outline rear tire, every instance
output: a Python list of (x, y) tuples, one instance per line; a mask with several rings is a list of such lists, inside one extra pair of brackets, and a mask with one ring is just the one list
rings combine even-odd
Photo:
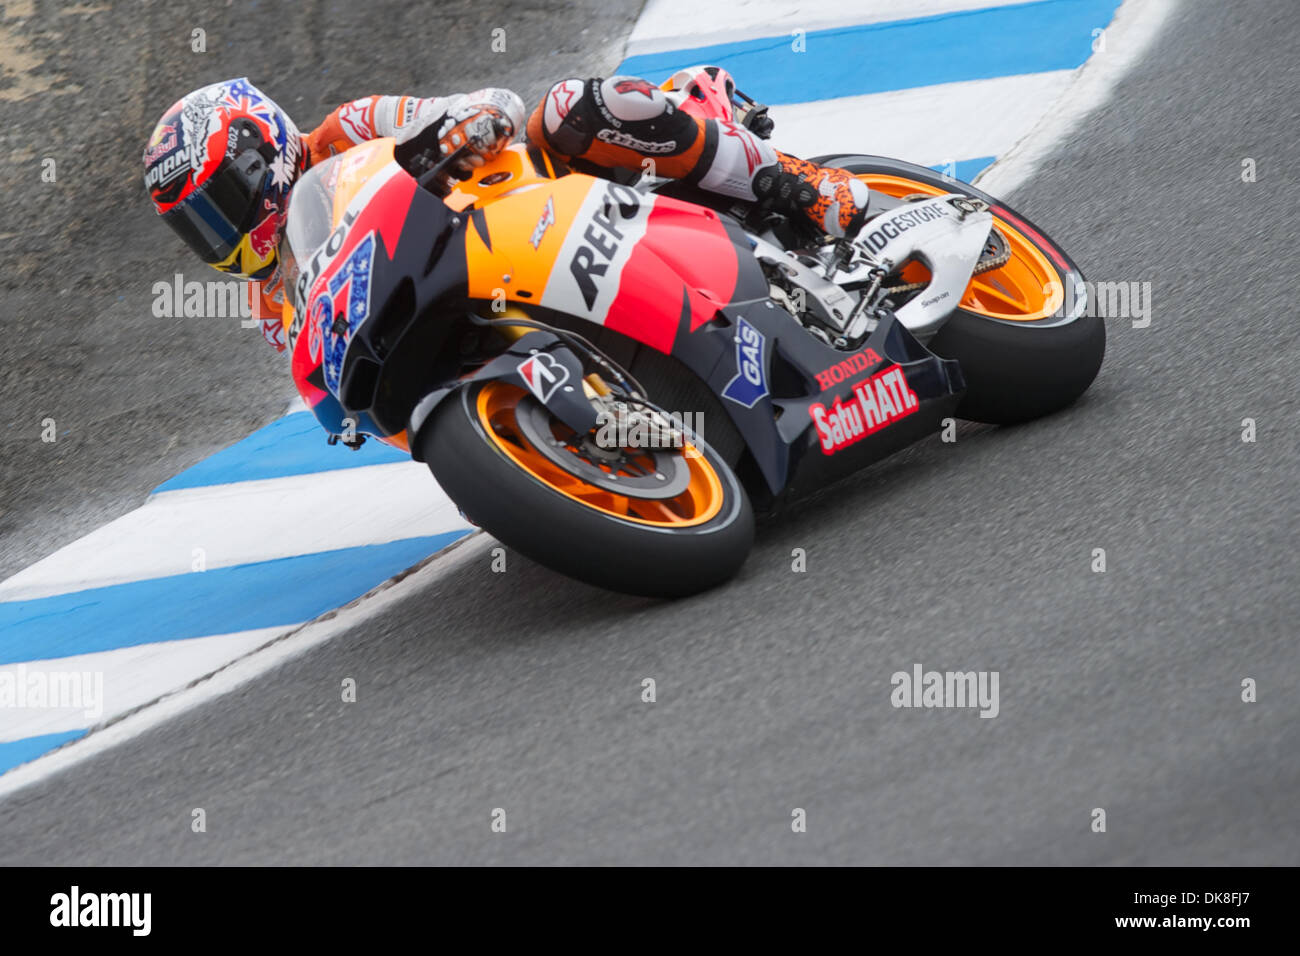
[[(421, 453), (442, 488), (470, 519), (506, 545), (544, 565), (569, 576), (609, 590), (651, 597), (680, 597), (706, 590), (731, 578), (744, 563), (754, 539), (754, 518), (748, 498), (732, 471), (714, 450), (694, 435), (690, 441), (703, 455), (696, 467), (710, 467), (718, 480), (717, 513), (706, 521), (682, 526), (657, 526), (621, 517), (562, 493), (502, 450), (499, 437), (489, 436), (480, 412), (479, 395), (485, 387), (502, 387), (500, 382), (474, 383), (445, 398), (418, 437)], [(529, 396), (520, 399), (517, 407), (534, 400)]]
[[(959, 307), (926, 346), (938, 356), (959, 360), (968, 389), (955, 414), (968, 420), (997, 424), (1012, 424), (1040, 417), (1069, 406), (1089, 388), (1100, 368), (1105, 352), (1105, 328), (1100, 316), (1079, 315), (1073, 319), (1058, 314), (1039, 320), (1001, 320)], [(1082, 289), (1083, 275), (1073, 261), (1028, 220), (1006, 204), (968, 184), (956, 183), (925, 167), (879, 156), (836, 154), (817, 158), (813, 161), (859, 174), (880, 174), (908, 179), (949, 192), (963, 192), (988, 202), (1001, 226), (1015, 231), (1045, 255), (1065, 290)]]
[(959, 360), (968, 388), (954, 414), (969, 420), (995, 424), (1014, 424), (1042, 417), (1072, 405), (1090, 386), (1098, 373), (1104, 354), (1105, 332), (1100, 317), (1084, 317), (1064, 325), (1039, 329), (1027, 324), (1022, 328), (998, 322), (958, 309), (926, 346), (938, 356)]

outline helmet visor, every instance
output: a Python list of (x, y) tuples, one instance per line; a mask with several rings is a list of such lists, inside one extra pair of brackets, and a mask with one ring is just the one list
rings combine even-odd
[(162, 215), (163, 219), (205, 263), (216, 264), (229, 259), (253, 223), (261, 202), (262, 186), (268, 171), (265, 160), (255, 151), (250, 151), (233, 160), (224, 161), (216, 173), (183, 201)]

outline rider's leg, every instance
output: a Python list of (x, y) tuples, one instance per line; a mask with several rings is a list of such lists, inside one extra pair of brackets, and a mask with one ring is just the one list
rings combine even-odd
[(528, 138), (568, 161), (583, 160), (600, 166), (643, 170), (651, 159), (657, 175), (679, 179), (709, 191), (742, 200), (767, 200), (782, 213), (804, 215), (830, 235), (853, 235), (865, 214), (868, 192), (866, 185), (843, 170), (823, 166), (779, 152), (745, 128), (731, 122), (697, 118), (674, 107), (662, 91), (642, 78), (619, 76), (603, 79), (567, 79), (551, 87), (528, 120)]

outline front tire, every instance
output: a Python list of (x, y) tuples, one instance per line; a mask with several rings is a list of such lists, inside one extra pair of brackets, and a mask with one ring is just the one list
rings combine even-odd
[[(1024, 217), (999, 200), (968, 184), (955, 182), (926, 167), (878, 156), (838, 154), (816, 158), (816, 162), (845, 169), (861, 177), (870, 188), (901, 198), (912, 193), (963, 192), (990, 203), (997, 229), (1009, 242), (1013, 256), (1006, 265), (975, 277), (957, 310), (926, 345), (938, 356), (959, 360), (968, 389), (955, 413), (961, 418), (995, 424), (1012, 424), (1040, 417), (1069, 406), (1087, 390), (1100, 370), (1105, 348), (1105, 330), (1101, 317), (1086, 315), (1087, 298), (1079, 299), (1075, 290), (1085, 289), (1082, 273), (1070, 258)], [(1050, 287), (1054, 282), (1061, 291), (1061, 307), (1053, 308), (1055, 298), (1034, 286)]]
[[(422, 454), (442, 488), (470, 519), (511, 548), (561, 573), (609, 590), (651, 597), (681, 597), (702, 591), (730, 579), (744, 563), (754, 538), (754, 518), (745, 491), (722, 458), (697, 436), (688, 436), (687, 448), (658, 450), (648, 477), (630, 452), (627, 465), (604, 463), (604, 478), (569, 445), (581, 446), (581, 439), (548, 414), (529, 394), (509, 383), (490, 381), (470, 384), (444, 399), (418, 437)], [(671, 490), (686, 482), (683, 493), (667, 499), (648, 486), (642, 498), (634, 487), (623, 496), (607, 490), (620, 467), (626, 483), (651, 482), (658, 473), (670, 472)], [(558, 441), (537, 441), (540, 426)], [(698, 458), (685, 453), (698, 448)]]

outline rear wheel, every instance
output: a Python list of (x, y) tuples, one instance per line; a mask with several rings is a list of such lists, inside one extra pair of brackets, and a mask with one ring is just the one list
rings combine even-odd
[[(995, 218), (993, 228), (1010, 253), (1003, 264), (973, 277), (955, 313), (926, 345), (936, 354), (960, 361), (968, 389), (956, 413), (963, 418), (1004, 425), (1036, 418), (1068, 406), (1087, 390), (1097, 374), (1104, 356), (1105, 332), (1101, 317), (1084, 315), (1088, 302), (1080, 269), (1028, 220), (997, 199), (968, 184), (955, 182), (928, 168), (882, 157), (845, 154), (819, 157), (814, 161), (852, 171), (873, 190), (901, 199), (913, 196), (961, 192), (987, 201)], [(929, 275), (921, 263), (911, 263), (902, 271), (905, 282), (925, 281)]]
[(595, 442), (596, 435), (579, 436), (553, 416), (526, 391), (507, 382), (491, 381), (467, 386), (444, 400), (419, 436), (424, 457), (441, 486), (472, 520), (508, 546), (564, 574), (610, 590), (655, 597), (678, 597), (705, 590), (732, 577), (744, 562), (754, 538), (753, 514), (745, 492), (724, 460), (696, 435), (686, 435), (681, 447), (607, 448)]

